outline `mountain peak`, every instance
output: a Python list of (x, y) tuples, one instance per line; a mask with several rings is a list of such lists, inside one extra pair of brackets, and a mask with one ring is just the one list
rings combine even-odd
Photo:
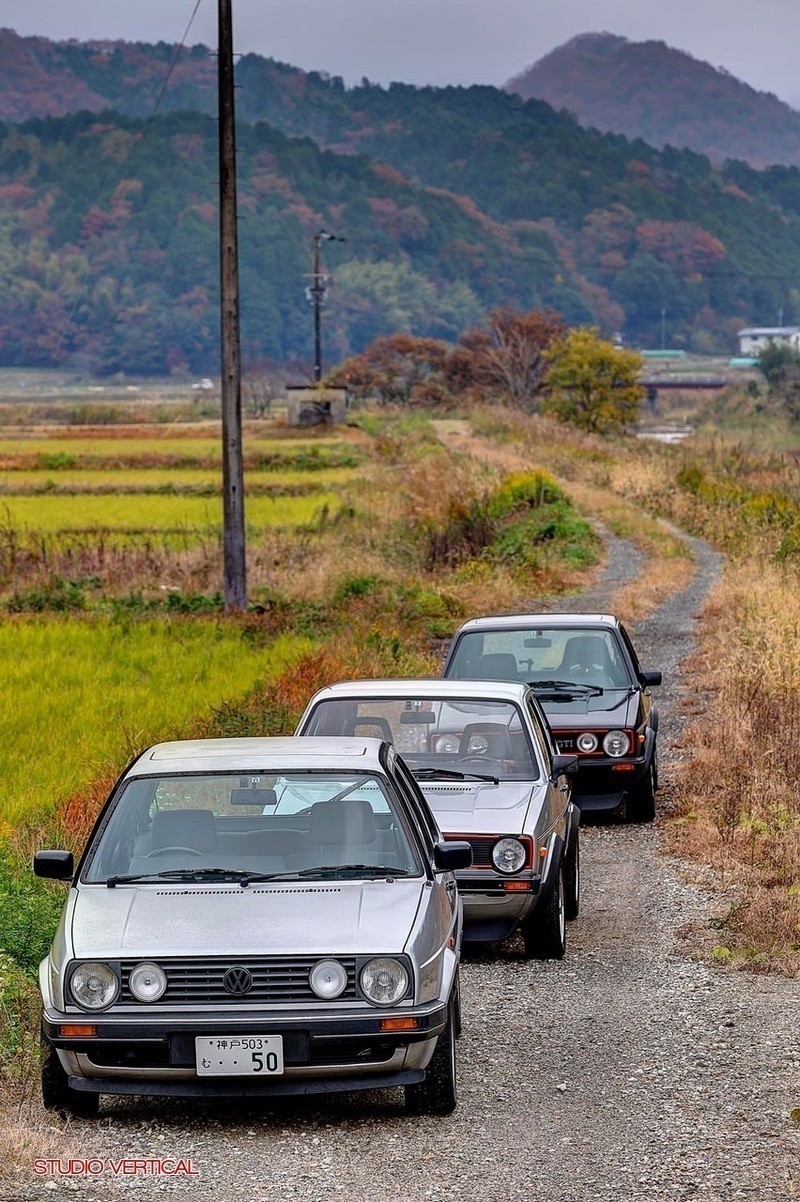
[(770, 93), (760, 92), (728, 72), (657, 40), (635, 42), (614, 34), (593, 32), (577, 35), (507, 82), (506, 88), (526, 99), (538, 98), (574, 114), (582, 124), (633, 138), (641, 138), (655, 146), (688, 147), (718, 161), (736, 157), (761, 168), (774, 163), (800, 164), (800, 114)]

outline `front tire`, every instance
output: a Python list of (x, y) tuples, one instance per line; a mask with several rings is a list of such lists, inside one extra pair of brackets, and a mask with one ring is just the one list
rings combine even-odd
[(652, 759), (644, 778), (631, 792), (626, 805), (626, 817), (628, 822), (635, 823), (650, 823), (654, 821), (656, 813), (655, 802), (655, 771)]
[(47, 1041), (42, 1040), (41, 1086), (42, 1101), (45, 1109), (56, 1111), (63, 1115), (71, 1115), (76, 1117), (93, 1118), (97, 1116), (99, 1110), (100, 1096), (96, 1093), (75, 1090), (69, 1085), (68, 1076), (63, 1068), (55, 1050)]
[(448, 1016), (445, 1028), (438, 1040), (424, 1079), (421, 1083), (405, 1086), (405, 1103), (409, 1114), (448, 1115), (456, 1109), (458, 1098), (457, 1081), (456, 1034), (455, 1002), (451, 1000), (448, 1010)]
[(580, 909), (581, 874), (580, 869), (580, 834), (576, 832), (572, 848), (565, 867), (565, 913), (567, 921), (573, 921), (578, 917)]
[(555, 879), (545, 899), (524, 922), (521, 929), (524, 942), (526, 958), (562, 960), (566, 951), (566, 897), (564, 860), (560, 857)]

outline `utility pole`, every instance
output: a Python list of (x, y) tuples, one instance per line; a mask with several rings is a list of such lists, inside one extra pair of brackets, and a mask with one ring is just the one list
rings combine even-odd
[(347, 240), (332, 234), (320, 229), (312, 238), (313, 249), (311, 285), (306, 289), (307, 298), (314, 308), (314, 357), (313, 380), (315, 384), (320, 383), (322, 378), (321, 315), (321, 311), (326, 301), (328, 288), (328, 276), (323, 273), (321, 267), (321, 243), (335, 241), (343, 242)]
[(661, 347), (662, 351), (666, 350), (666, 318), (667, 312), (666, 308), (662, 307), (661, 312)]
[(238, 244), (232, 14), (231, 0), (218, 0), (218, 102), (219, 124), (221, 360), (222, 459), (223, 509), (223, 592), (226, 613), (244, 611), (247, 605), (241, 393), (241, 364), (239, 318)]

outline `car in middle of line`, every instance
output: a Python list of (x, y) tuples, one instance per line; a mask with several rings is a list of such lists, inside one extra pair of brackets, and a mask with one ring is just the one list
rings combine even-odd
[(374, 737), (393, 745), (398, 753), (398, 772), (409, 771), (409, 787), (419, 787), (435, 816), (445, 839), (466, 840), (473, 846), (473, 866), (455, 874), (464, 903), (464, 940), (500, 941), (519, 929), (527, 957), (562, 959), (566, 946), (566, 920), (578, 917), (580, 893), (579, 810), (573, 803), (567, 776), (578, 766), (575, 757), (559, 754), (534, 692), (523, 683), (426, 680), (351, 681), (326, 687), (312, 697), (295, 733), (300, 736)]

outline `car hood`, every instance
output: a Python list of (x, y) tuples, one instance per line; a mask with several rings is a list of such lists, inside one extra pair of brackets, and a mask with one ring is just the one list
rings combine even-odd
[(81, 886), (72, 915), (72, 939), (75, 957), (114, 959), (134, 957), (253, 954), (260, 955), (350, 954), (403, 951), (413, 925), (424, 884), (423, 879), (359, 882), (339, 881), (252, 885), (247, 888), (226, 886), (170, 885)]
[(568, 701), (554, 701), (548, 697), (540, 698), (542, 706), (550, 724), (553, 729), (573, 729), (577, 727), (589, 729), (615, 729), (635, 725), (638, 708), (638, 691), (633, 694), (610, 692), (598, 697), (580, 697), (572, 698)]
[(510, 833), (520, 833), (525, 829), (526, 818), (535, 794), (540, 791), (544, 797), (544, 786), (522, 781), (501, 783), (495, 786), (489, 782), (454, 782), (438, 780), (417, 782), (436, 817), (443, 834), (495, 833), (499, 830)]

